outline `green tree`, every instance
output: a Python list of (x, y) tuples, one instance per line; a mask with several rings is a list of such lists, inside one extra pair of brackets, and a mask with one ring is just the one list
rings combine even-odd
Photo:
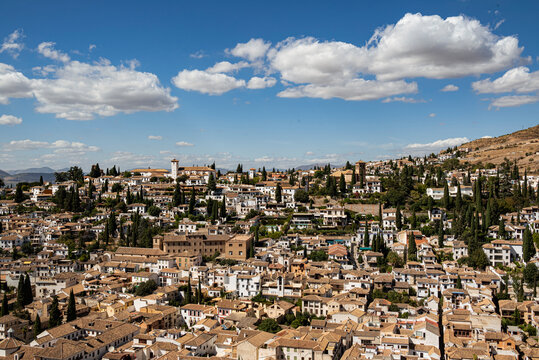
[(309, 196), (308, 192), (302, 189), (300, 189), (296, 191), (294, 195), (294, 200), (297, 202), (304, 203), (308, 203), (309, 201)]
[(42, 331), (42, 326), (39, 314), (37, 314), (33, 325), (33, 332), (34, 338), (38, 338), (37, 337)]
[(76, 307), (75, 297), (72, 289), (71, 289), (68, 302), (67, 315), (67, 321), (69, 322), (74, 320), (77, 318)]
[(150, 279), (144, 282), (140, 283), (137, 287), (135, 291), (135, 295), (138, 296), (146, 296), (152, 294), (157, 288), (158, 287), (155, 281)]
[(175, 207), (180, 206), (178, 205), (182, 204), (182, 194), (181, 187), (179, 182), (177, 182), (175, 186), (175, 189), (173, 194), (173, 198), (172, 205)]
[(448, 185), (446, 180), (444, 183), (443, 206), (446, 208), (444, 209), (449, 209), (450, 203), (450, 199)]
[(457, 276), (456, 288), (459, 289), (463, 289), (462, 281), (460, 275)]
[(20, 203), (24, 201), (25, 200), (25, 196), (24, 196), (21, 184), (17, 184), (16, 189), (14, 200), (16, 203)]
[(342, 195), (346, 193), (346, 184), (344, 174), (341, 173), (339, 181), (339, 190), (341, 194)]
[(54, 294), (49, 312), (49, 327), (52, 328), (61, 325), (62, 321), (62, 316), (59, 307), (58, 297)]
[(257, 328), (258, 330), (267, 332), (272, 333), (277, 333), (283, 329), (279, 326), (279, 325), (274, 319), (268, 318), (262, 321)]
[(25, 283), (24, 276), (20, 274), (19, 278), (17, 290), (17, 298), (16, 302), (17, 304), (17, 308), (22, 309), (24, 308), (25, 304)]
[(281, 203), (282, 201), (282, 188), (280, 184), (281, 183), (277, 183), (275, 194), (275, 198), (277, 203)]
[(208, 186), (208, 190), (214, 192), (212, 191), (216, 191), (216, 183), (215, 179), (212, 172), (211, 174), (210, 172), (207, 188)]
[(9, 305), (7, 297), (6, 292), (4, 292), (2, 303), (1, 312), (1, 316), (4, 316), (9, 314)]
[(195, 213), (196, 197), (194, 188), (193, 187), (189, 203), (189, 206), (188, 211), (190, 215), (194, 215)]
[(402, 222), (402, 216), (401, 212), (400, 205), (398, 205), (396, 211), (396, 226), (398, 230), (401, 230), (403, 225)]
[(523, 260), (528, 263), (530, 259), (534, 256), (536, 252), (534, 243), (532, 237), (531, 230), (530, 232), (529, 227), (526, 227), (523, 237)]
[(409, 261), (413, 261), (417, 260), (417, 249), (416, 245), (415, 240), (416, 239), (412, 238), (408, 240), (408, 259)]
[(32, 290), (31, 281), (28, 273), (26, 273), (24, 283), (24, 304), (25, 306), (31, 304), (33, 301), (33, 294)]
[(368, 223), (366, 220), (365, 224), (364, 233), (364, 247), (370, 247), (370, 240), (368, 227)]

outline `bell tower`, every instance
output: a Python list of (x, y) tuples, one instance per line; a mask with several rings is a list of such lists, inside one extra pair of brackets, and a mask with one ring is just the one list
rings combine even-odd
[(174, 181), (175, 183), (178, 176), (178, 173), (179, 161), (175, 159), (172, 159), (171, 162), (171, 176)]

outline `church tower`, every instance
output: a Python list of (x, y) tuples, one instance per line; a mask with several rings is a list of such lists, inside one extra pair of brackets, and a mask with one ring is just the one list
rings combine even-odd
[(175, 183), (178, 176), (178, 173), (179, 161), (175, 159), (172, 159), (171, 162), (171, 176), (174, 181)]

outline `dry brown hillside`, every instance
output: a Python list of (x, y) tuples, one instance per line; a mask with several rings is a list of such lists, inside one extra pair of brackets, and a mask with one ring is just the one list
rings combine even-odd
[(502, 163), (506, 157), (512, 161), (517, 160), (518, 165), (521, 170), (527, 169), (529, 174), (539, 174), (539, 125), (509, 134), (493, 138), (482, 138), (461, 145), (458, 149), (472, 149), (462, 160), (472, 163), (482, 162), (483, 164), (492, 163), (496, 165)]

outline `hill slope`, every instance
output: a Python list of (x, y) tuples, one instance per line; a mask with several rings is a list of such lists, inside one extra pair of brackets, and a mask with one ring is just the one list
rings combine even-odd
[(527, 169), (529, 174), (539, 174), (539, 125), (509, 134), (493, 138), (481, 138), (461, 145), (458, 149), (472, 149), (462, 160), (472, 163), (482, 162), (483, 164), (492, 163), (497, 165), (503, 162), (505, 158), (512, 161), (516, 160), (518, 165), (521, 170)]

